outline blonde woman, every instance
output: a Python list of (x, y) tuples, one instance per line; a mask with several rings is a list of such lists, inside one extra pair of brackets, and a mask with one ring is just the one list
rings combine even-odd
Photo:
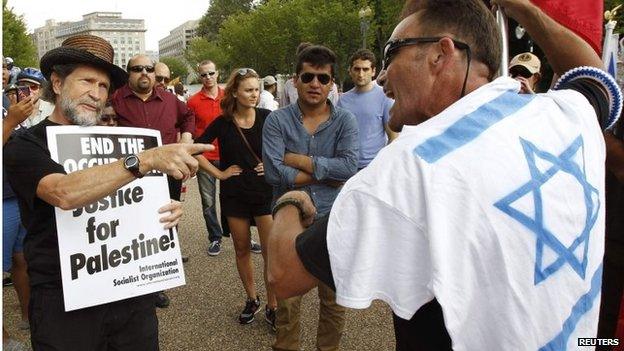
[(221, 209), (226, 217), (232, 234), (236, 256), (237, 269), (247, 296), (246, 304), (239, 317), (239, 323), (244, 324), (252, 323), (255, 315), (260, 309), (260, 300), (255, 287), (253, 268), (250, 255), (250, 221), (252, 217), (257, 225), (264, 262), (264, 276), (267, 289), (267, 304), (265, 308), (265, 318), (274, 330), (276, 301), (266, 282), (266, 249), (268, 235), (272, 224), (271, 208), (272, 188), (264, 179), (264, 171), (261, 158), (262, 152), (262, 131), (265, 119), (271, 111), (256, 107), (260, 95), (258, 74), (251, 68), (242, 68), (234, 71), (229, 78), (221, 104), (222, 114), (213, 121), (195, 142), (202, 143), (210, 143), (215, 139), (219, 139), (221, 172), (200, 155), (198, 159), (202, 168), (222, 180), (220, 197)]

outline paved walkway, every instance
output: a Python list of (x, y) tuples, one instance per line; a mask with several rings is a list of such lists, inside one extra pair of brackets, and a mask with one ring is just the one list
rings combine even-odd
[[(245, 295), (236, 270), (233, 245), (230, 239), (224, 237), (221, 255), (210, 258), (206, 253), (207, 239), (196, 182), (192, 179), (188, 184), (188, 191), (185, 206), (186, 213), (180, 228), (181, 243), (184, 254), (189, 255), (191, 260), (185, 264), (187, 285), (167, 291), (172, 301), (169, 308), (158, 310), (160, 325), (160, 342), (162, 351), (195, 350), (269, 350), (273, 337), (260, 312), (252, 324), (242, 326), (237, 321), (238, 315), (244, 306)], [(369, 310), (359, 311), (352, 310), (348, 312), (345, 332), (341, 344), (341, 350), (394, 350), (394, 342), (391, 315), (386, 305), (376, 302)], [(315, 350), (316, 323), (318, 316), (318, 299), (314, 290), (303, 299), (302, 310), (302, 346), (304, 350)], [(19, 309), (14, 288), (3, 288), (3, 320), (8, 331), (20, 340), (28, 340), (29, 336), (28, 332), (18, 331)], [(262, 263), (261, 255), (253, 255), (257, 288), (264, 302), (266, 299), (261, 269)]]

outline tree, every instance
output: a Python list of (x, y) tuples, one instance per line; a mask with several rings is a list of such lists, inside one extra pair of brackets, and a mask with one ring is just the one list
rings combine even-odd
[(198, 28), (198, 34), (210, 40), (216, 39), (218, 33), (222, 23), (229, 17), (238, 13), (247, 13), (253, 8), (253, 0), (212, 0), (208, 9), (205, 14), (200, 20)]
[(37, 51), (31, 38), (27, 33), (26, 26), (23, 17), (15, 14), (12, 8), (7, 8), (7, 0), (3, 0), (3, 44), (2, 49), (4, 57), (10, 57), (14, 60), (14, 64), (19, 67), (38, 67)]
[(171, 72), (171, 78), (174, 79), (177, 77), (180, 77), (181, 81), (185, 81), (188, 74), (189, 70), (186, 63), (181, 59), (174, 57), (160, 57), (159, 61), (166, 64), (169, 68)]
[(624, 31), (624, 0), (605, 0), (604, 5), (604, 9), (605, 11), (614, 9), (614, 8), (619, 5), (623, 5), (617, 11), (615, 18), (617, 22), (616, 29), (615, 27), (614, 33), (623, 33)]

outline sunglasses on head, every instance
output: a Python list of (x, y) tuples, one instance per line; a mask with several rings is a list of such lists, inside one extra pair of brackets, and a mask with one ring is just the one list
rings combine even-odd
[(218, 72), (214, 71), (210, 71), (206, 73), (202, 73), (199, 75), (203, 78), (206, 78), (208, 76), (213, 76)]
[(314, 78), (316, 77), (319, 82), (323, 85), (327, 85), (331, 81), (331, 77), (330, 75), (325, 73), (317, 74), (316, 74), (308, 72), (301, 74), (299, 77), (304, 84), (307, 84), (313, 81)]
[(249, 73), (253, 74), (257, 74), (256, 71), (250, 68), (240, 68), (242, 69), (238, 69), (237, 74), (243, 76)]
[(527, 79), (532, 77), (530, 76), (534, 75), (531, 72), (524, 68), (517, 68), (513, 67), (515, 68), (510, 69), (509, 73), (511, 77), (511, 78), (515, 78), (519, 76)]
[(140, 73), (144, 70), (148, 73), (153, 73), (155, 70), (154, 66), (148, 65), (135, 65), (137, 66), (132, 66), (128, 69), (132, 72), (136, 73)]
[(157, 82), (163, 82), (164, 80), (164, 83), (168, 83), (170, 82), (170, 78), (169, 77), (161, 76), (157, 75), (155, 78)]

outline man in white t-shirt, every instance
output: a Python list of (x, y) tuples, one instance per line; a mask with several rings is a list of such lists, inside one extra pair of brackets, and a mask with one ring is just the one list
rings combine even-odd
[(500, 65), (500, 45), (494, 18), (480, 0), (407, 1), (404, 13), (385, 48), (384, 67), (378, 79), (387, 95), (395, 99), (389, 126), (402, 134), (365, 168), (345, 184), (327, 217), (312, 223), (316, 211), (306, 192), (288, 192), (275, 202), (273, 230), (269, 239), (269, 280), (279, 298), (301, 294), (321, 282), (335, 288), (338, 304), (353, 308), (367, 308), (375, 298), (391, 306), (398, 350), (576, 350), (585, 337), (596, 337), (604, 241), (604, 142), (601, 129), (611, 127), (621, 112), (621, 93), (612, 78), (597, 68), (603, 65), (589, 44), (545, 15), (528, 0), (492, 0), (525, 27), (545, 53), (555, 72), (563, 78), (548, 94), (519, 94), (520, 84), (507, 76), (493, 80)]
[(279, 103), (275, 100), (275, 96), (277, 92), (277, 81), (274, 77), (269, 75), (262, 79), (263, 85), (263, 89), (260, 95), (258, 106), (260, 108), (269, 109), (267, 110), (273, 111), (279, 108)]

